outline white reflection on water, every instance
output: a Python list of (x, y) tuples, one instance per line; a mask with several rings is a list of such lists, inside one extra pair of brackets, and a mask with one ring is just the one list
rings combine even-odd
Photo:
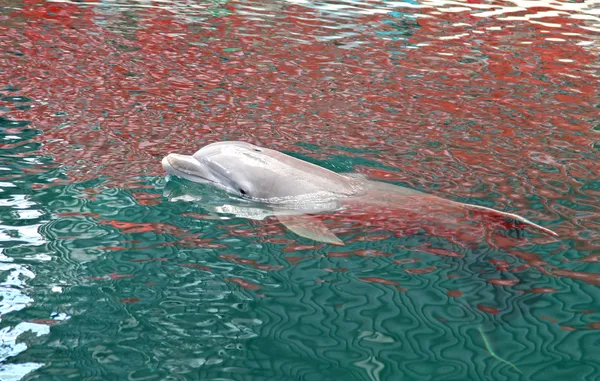
[[(32, 303), (33, 299), (26, 295), (21, 290), (25, 285), (24, 279), (30, 279), (35, 277), (35, 274), (26, 268), (18, 264), (10, 263), (13, 260), (0, 253), (0, 273), (7, 273), (6, 279), (0, 284), (0, 294), (2, 298), (0, 302), (0, 318), (11, 312), (22, 310)], [(17, 343), (18, 337), (23, 333), (29, 331), (35, 333), (38, 337), (49, 333), (50, 328), (46, 325), (23, 322), (14, 327), (7, 326), (0, 330), (0, 364), (5, 362), (9, 357), (13, 357), (27, 349), (27, 345), (22, 342)], [(8, 364), (0, 366), (0, 380), (5, 381), (17, 381), (30, 372), (42, 366), (42, 363), (20, 363), (18, 364)]]
[[(355, 36), (359, 32), (365, 29), (365, 25), (355, 20), (360, 17), (378, 15), (406, 16), (412, 19), (436, 18), (445, 13), (459, 14), (464, 13), (466, 17), (487, 18), (497, 20), (502, 23), (518, 20), (544, 27), (558, 29), (565, 26), (565, 20), (573, 20), (569, 33), (583, 40), (575, 42), (582, 46), (590, 46), (598, 43), (598, 36), (592, 32), (600, 32), (600, 0), (585, 0), (581, 2), (572, 2), (548, 0), (510, 0), (481, 3), (471, 3), (466, 0), (413, 0), (397, 1), (365, 0), (361, 1), (353, 0), (317, 1), (310, 0), (255, 1), (206, 0), (202, 1), (174, 0), (149, 1), (145, 0), (104, 0), (100, 2), (83, 2), (68, 0), (49, 0), (52, 2), (67, 3), (85, 7), (93, 7), (98, 15), (98, 23), (107, 27), (105, 17), (129, 10), (154, 8), (173, 13), (183, 22), (204, 24), (210, 19), (227, 16), (234, 13), (252, 21), (260, 22), (279, 17), (285, 14), (289, 5), (301, 6), (317, 11), (321, 22), (334, 24), (323, 29), (331, 29), (329, 36), (313, 36), (320, 41), (333, 40)], [(358, 36), (355, 40), (344, 42), (343, 49), (356, 48), (365, 43)], [(285, 38), (304, 44), (310, 44), (309, 35), (295, 40), (291, 35)], [(465, 38), (473, 33), (481, 33), (480, 29), (468, 31), (453, 38)], [(125, 28), (144, 28), (139, 25), (134, 27), (129, 25)], [(579, 29), (581, 33), (572, 33)], [(268, 23), (261, 26), (270, 27)]]
[[(43, 363), (28, 362), (24, 363), (4, 364), (7, 359), (15, 356), (27, 349), (27, 344), (19, 340), (19, 336), (26, 332), (33, 332), (37, 337), (50, 333), (49, 325), (22, 322), (13, 327), (7, 326), (0, 329), (0, 366), (0, 381), (18, 381), (28, 374), (44, 365)], [(2, 277), (0, 281), (0, 323), (5, 315), (25, 308), (35, 301), (22, 291), (27, 287), (27, 281), (36, 277), (35, 273), (23, 264), (15, 263), (14, 259), (7, 256), (4, 248), (0, 248), (0, 273)], [(22, 242), (28, 245), (40, 245), (47, 242), (39, 232), (39, 224), (20, 226), (0, 225), (0, 245), (4, 242)], [(27, 199), (26, 195), (13, 194), (7, 199), (0, 199), (0, 207), (10, 210), (24, 220), (38, 218), (42, 213), (34, 208), (37, 204)]]
[[(560, 24), (541, 21), (545, 18), (564, 17), (573, 19), (590, 21), (590, 23), (579, 23), (579, 27), (583, 29), (596, 32), (600, 31), (600, 0), (586, 0), (582, 2), (568, 2), (548, 0), (538, 0), (534, 1), (520, 0), (497, 1), (486, 3), (470, 3), (465, 0), (460, 1), (444, 0), (398, 1), (382, 1), (378, 0), (370, 1), (339, 0), (332, 3), (324, 1), (298, 0), (287, 0), (287, 2), (320, 10), (326, 14), (342, 16), (353, 16), (383, 14), (410, 8), (422, 9), (420, 14), (412, 14), (417, 17), (433, 17), (437, 14), (444, 13), (451, 13), (468, 12), (470, 16), (481, 18), (499, 16), (497, 20), (524, 20), (532, 23), (550, 27), (560, 27)], [(538, 9), (545, 8), (551, 9), (541, 11), (533, 10), (528, 14), (515, 16), (511, 14), (526, 12), (531, 9)]]
[[(8, 357), (13, 357), (27, 349), (27, 345), (22, 342), (17, 342), (20, 335), (26, 332), (33, 332), (37, 337), (50, 333), (50, 328), (48, 325), (23, 322), (14, 327), (6, 327), (0, 330), (0, 363), (3, 363)], [(0, 366), (0, 379), (3, 381), (17, 381), (21, 379), (27, 374), (43, 366), (43, 363), (27, 362), (29, 363), (7, 364)], [(4, 290), (0, 290), (0, 294), (5, 295)]]
[[(580, 2), (570, 2), (550, 0), (515, 0), (497, 1), (486, 3), (471, 3), (466, 0), (421, 0), (395, 1), (365, 0), (361, 1), (351, 0), (320, 1), (302, 0), (286, 0), (286, 2), (316, 9), (333, 14), (348, 15), (369, 15), (387, 13), (404, 8), (412, 8), (442, 12), (472, 12), (472, 16), (485, 17), (504, 15), (524, 11), (533, 8), (548, 8), (552, 11), (536, 11), (522, 18), (526, 20), (567, 15), (575, 19), (582, 19), (600, 22), (600, 0), (587, 0)], [(85, 2), (66, 0), (51, 0), (50, 2), (67, 3), (86, 6), (109, 7), (113, 9), (126, 8), (156, 8), (179, 13), (185, 10), (190, 11), (203, 11), (212, 7), (229, 4), (237, 8), (246, 8), (258, 11), (272, 9), (274, 4), (267, 2), (214, 0), (210, 1), (164, 0), (157, 1), (137, 0), (105, 0), (101, 2)], [(600, 27), (599, 23), (595, 27)]]

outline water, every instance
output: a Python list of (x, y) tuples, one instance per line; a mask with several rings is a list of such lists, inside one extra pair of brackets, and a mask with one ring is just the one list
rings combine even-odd
[[(600, 3), (596, 1), (334, 1), (191, 2), (156, 1), (50, 2), (1, 0), (0, 5), (0, 298), (0, 380), (9, 380), (532, 380), (599, 379), (598, 331), (600, 327), (598, 181)], [(355, 171), (448, 198), (519, 213), (560, 233), (559, 241), (531, 232), (520, 238), (509, 231), (496, 238), (497, 247), (468, 224), (449, 237), (383, 221), (378, 228), (355, 224), (342, 231), (343, 248), (316, 243), (285, 230), (276, 220), (214, 219), (200, 203), (167, 200), (160, 159), (169, 152), (191, 153), (206, 143), (237, 138), (281, 150), (339, 172)]]

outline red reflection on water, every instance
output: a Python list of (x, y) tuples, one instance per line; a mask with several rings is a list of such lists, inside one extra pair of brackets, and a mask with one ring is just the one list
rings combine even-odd
[(57, 213), (56, 215), (62, 217), (71, 217), (75, 216), (80, 217), (89, 217), (94, 218), (96, 219), (100, 217), (100, 215), (95, 213), (87, 212), (65, 212), (61, 213)]
[(47, 319), (36, 319), (32, 320), (29, 320), (30, 323), (40, 324), (49, 325), (53, 325), (57, 324), (61, 322), (61, 320)]
[(458, 297), (462, 296), (462, 292), (458, 290), (448, 290), (446, 294), (451, 297)]
[(372, 234), (355, 236), (355, 237), (347, 241), (347, 243), (358, 242), (368, 242), (381, 241), (385, 240), (390, 239), (393, 235), (389, 233), (379, 233), (377, 234)]
[(304, 245), (294, 244), (289, 242), (289, 240), (280, 240), (277, 242), (272, 242), (275, 240), (271, 240), (272, 243), (290, 243), (285, 247), (281, 250), (287, 253), (291, 252), (302, 251), (310, 250), (311, 251), (315, 251), (325, 246), (325, 245), (321, 244), (311, 245)]
[(495, 285), (502, 286), (513, 286), (519, 283), (520, 281), (517, 279), (487, 279), (488, 282)]
[(417, 258), (405, 258), (401, 259), (395, 260), (392, 262), (395, 264), (408, 264), (417, 262), (420, 260)]
[(379, 250), (357, 250), (352, 253), (354, 254), (363, 257), (385, 257), (393, 255), (390, 253), (386, 253)]
[(158, 245), (161, 246), (168, 246), (176, 244), (181, 247), (195, 247), (216, 248), (226, 248), (227, 246), (223, 244), (218, 243), (214, 243), (212, 239), (199, 238), (194, 234), (190, 234), (177, 238), (180, 239), (176, 242), (171, 242)]
[(260, 286), (253, 283), (240, 278), (225, 278), (224, 280), (228, 282), (232, 282), (237, 284), (247, 289), (252, 290), (257, 290), (261, 288)]
[(527, 253), (514, 250), (506, 250), (511, 254), (522, 259), (526, 262), (526, 265), (523, 265), (514, 269), (513, 268), (513, 272), (521, 271), (525, 269), (530, 266), (536, 268), (543, 273), (547, 274), (545, 267), (551, 267), (549, 263), (542, 259), (542, 258), (539, 254), (531, 253)]
[(314, 258), (311, 256), (291, 256), (283, 258), (285, 259), (285, 260), (293, 264), (295, 264), (300, 261), (310, 258)]
[(346, 268), (323, 268), (324, 271), (329, 272), (333, 272), (331, 273), (338, 272), (345, 272), (349, 270)]
[(122, 274), (112, 273), (108, 276), (112, 279), (121, 279), (132, 278), (135, 276), (132, 274)]
[(112, 246), (102, 246), (98, 248), (102, 250), (113, 251), (122, 251), (129, 250), (129, 248), (120, 247)]
[(119, 221), (109, 220), (100, 220), (99, 223), (109, 225), (116, 228), (121, 230), (125, 234), (142, 233), (146, 232), (167, 233), (178, 235), (185, 233), (188, 230), (180, 229), (172, 225), (161, 223), (139, 223)]
[(594, 255), (589, 255), (584, 257), (579, 260), (582, 262), (599, 262), (600, 260), (600, 254), (592, 254)]
[(396, 286), (400, 284), (398, 282), (377, 277), (363, 277), (361, 278), (356, 278), (359, 280), (364, 282), (373, 283)]
[(149, 206), (156, 205), (160, 204), (160, 198), (163, 197), (159, 194), (136, 192), (132, 193), (132, 194), (138, 203), (141, 205)]
[(477, 307), (478, 309), (484, 312), (492, 314), (498, 314), (500, 311), (496, 308), (479, 304)]
[(247, 264), (252, 266), (258, 269), (267, 271), (276, 270), (283, 268), (283, 266), (279, 265), (268, 265), (258, 264), (256, 260), (246, 259), (241, 258), (237, 255), (229, 254), (218, 255), (220, 258), (231, 261), (236, 263)]
[(436, 268), (436, 266), (430, 266), (432, 267), (413, 269), (407, 269), (403, 270), (407, 273), (412, 274), (424, 274), (429, 273), (435, 270)]
[(499, 260), (495, 260), (493, 259), (489, 261), (489, 262), (495, 265), (496, 265), (496, 269), (499, 271), (506, 271), (508, 268), (509, 264), (507, 261)]
[(596, 285), (600, 285), (600, 274), (567, 270), (554, 269), (552, 271), (552, 275), (566, 277), (580, 280), (590, 284)]
[(464, 257), (464, 254), (463, 254), (448, 250), (439, 248), (433, 248), (429, 246), (420, 246), (419, 250), (427, 253), (439, 256), (450, 257), (460, 258)]
[(558, 290), (551, 288), (533, 288), (527, 291), (527, 292), (540, 294), (553, 293), (558, 291)]
[(514, 273), (523, 271), (529, 268), (530, 266), (526, 264), (524, 264), (513, 268), (513, 269), (510, 271)]
[(136, 303), (140, 301), (140, 300), (141, 299), (133, 297), (135, 298), (129, 298), (121, 299), (120, 302), (123, 303)]

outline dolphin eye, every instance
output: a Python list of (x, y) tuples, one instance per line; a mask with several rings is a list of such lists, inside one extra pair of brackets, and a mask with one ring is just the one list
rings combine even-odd
[(254, 151), (258, 152), (262, 152), (262, 150), (258, 148), (253, 148)]
[(242, 195), (246, 195), (247, 193), (244, 189), (240, 188), (239, 191)]

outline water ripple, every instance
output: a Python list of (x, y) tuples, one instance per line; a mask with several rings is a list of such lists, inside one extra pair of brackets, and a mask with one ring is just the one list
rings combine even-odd
[[(77, 379), (387, 380), (456, 379), (593, 379), (600, 371), (594, 348), (600, 318), (598, 300), (598, 128), (598, 3), (549, 1), (436, 1), (406, 2), (365, 1), (286, 1), (31, 2), (17, 6), (0, 4), (1, 124), (0, 193), (2, 256), (2, 378)], [(192, 152), (205, 143), (236, 138), (266, 145), (341, 172), (357, 170), (377, 179), (401, 184), (449, 198), (516, 212), (559, 231), (561, 240), (509, 231), (490, 241), (481, 228), (467, 223), (451, 234), (438, 228), (420, 229), (422, 218), (401, 218), (385, 211), (370, 214), (379, 225), (361, 225), (361, 214), (334, 216), (344, 223), (333, 227), (347, 243), (342, 249), (313, 243), (288, 233), (276, 220), (215, 219), (198, 203), (164, 199), (160, 157), (169, 152)]]

